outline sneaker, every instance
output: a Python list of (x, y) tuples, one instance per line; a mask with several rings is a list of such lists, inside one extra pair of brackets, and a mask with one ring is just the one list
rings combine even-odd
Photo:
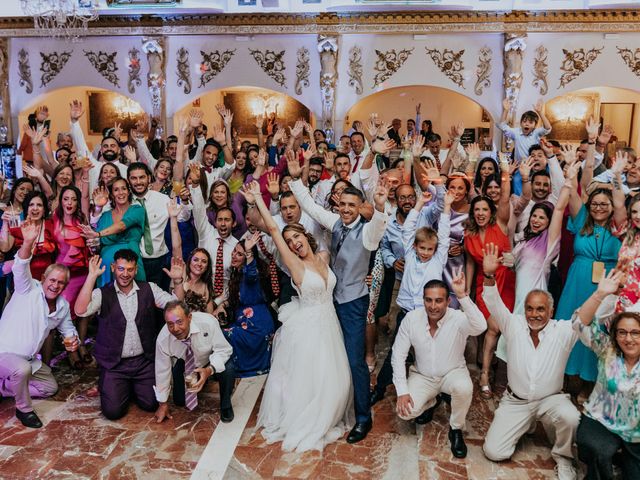
[(555, 470), (558, 480), (577, 480), (577, 473), (575, 468), (570, 460), (566, 459), (557, 463)]

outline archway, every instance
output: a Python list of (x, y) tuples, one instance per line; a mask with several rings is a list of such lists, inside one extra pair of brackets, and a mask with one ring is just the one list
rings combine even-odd
[(412, 85), (390, 88), (367, 96), (361, 99), (348, 110), (344, 120), (344, 132), (348, 131), (355, 120), (366, 121), (371, 113), (377, 113), (385, 121), (390, 123), (393, 118), (400, 118), (402, 122), (401, 133), (406, 133), (406, 120), (416, 118), (416, 105), (421, 103), (421, 120), (431, 120), (434, 132), (440, 134), (445, 142), (451, 126), (462, 121), (465, 127), (465, 136), (462, 143), (478, 142), (484, 150), (492, 150), (491, 142), (494, 135), (493, 121), (490, 114), (483, 106), (466, 96), (449, 89), (439, 87), (422, 85)]
[[(242, 140), (249, 140), (253, 142), (257, 139), (256, 117), (273, 114), (277, 107), (277, 117), (281, 125), (293, 125), (298, 118), (303, 118), (314, 125), (315, 119), (312, 111), (305, 105), (294, 98), (284, 93), (259, 87), (247, 86), (234, 86), (207, 92), (186, 104), (176, 112), (173, 118), (173, 125), (174, 131), (178, 131), (180, 119), (188, 115), (189, 111), (195, 108), (203, 111), (204, 115), (203, 122), (210, 130), (213, 125), (222, 126), (222, 121), (216, 110), (216, 105), (223, 104), (234, 112), (233, 126)], [(263, 133), (266, 133), (266, 121), (263, 125)]]
[(640, 146), (640, 135), (637, 130), (640, 120), (640, 92), (624, 88), (604, 86), (595, 86), (569, 92), (551, 99), (547, 101), (547, 112), (553, 128), (550, 138), (563, 142), (574, 143), (584, 138), (584, 122), (592, 115), (597, 118), (604, 124), (608, 124), (613, 127), (616, 139), (611, 148), (630, 146), (637, 150)]
[(116, 91), (101, 88), (84, 86), (72, 86), (49, 91), (32, 100), (27, 106), (21, 106), (18, 118), (20, 133), (23, 134), (23, 126), (28, 123), (28, 116), (39, 106), (45, 105), (49, 108), (50, 136), (55, 149), (55, 140), (59, 132), (69, 132), (69, 105), (72, 100), (80, 100), (83, 104), (85, 111), (79, 122), (90, 150), (102, 140), (102, 128), (113, 127), (115, 122), (120, 122), (126, 134), (136, 121), (144, 112), (142, 106), (134, 100)]

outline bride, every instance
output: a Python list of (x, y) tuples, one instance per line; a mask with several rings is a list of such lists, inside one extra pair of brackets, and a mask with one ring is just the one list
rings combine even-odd
[(299, 224), (287, 225), (281, 233), (263, 201), (259, 185), (253, 181), (243, 192), (250, 208), (257, 207), (291, 277), (299, 296), (280, 309), (279, 318), (282, 325), (274, 336), (271, 369), (267, 379), (258, 418), (258, 427), (264, 427), (262, 434), (269, 443), (282, 441), (283, 451), (320, 449), (341, 437), (354, 423), (350, 369), (339, 323), (333, 303), (333, 294), (336, 278), (328, 265), (329, 260), (324, 252), (316, 253), (316, 241)]

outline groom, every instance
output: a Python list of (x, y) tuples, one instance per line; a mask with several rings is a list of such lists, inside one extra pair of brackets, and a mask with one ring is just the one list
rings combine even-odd
[(347, 437), (347, 442), (354, 443), (363, 440), (371, 429), (372, 423), (369, 399), (370, 376), (365, 359), (365, 338), (366, 318), (369, 302), (368, 288), (365, 283), (371, 252), (377, 249), (386, 227), (388, 216), (384, 213), (388, 192), (384, 184), (379, 184), (374, 195), (375, 210), (371, 222), (365, 222), (359, 212), (364, 200), (363, 193), (356, 188), (348, 187), (342, 192), (339, 201), (339, 214), (327, 211), (314, 202), (309, 192), (300, 179), (301, 169), (297, 161), (288, 163), (289, 172), (293, 179), (290, 183), (290, 187), (303, 210), (325, 228), (332, 232), (331, 251), (331, 266), (338, 280), (334, 290), (334, 301), (336, 310), (342, 329), (354, 387), (356, 424)]

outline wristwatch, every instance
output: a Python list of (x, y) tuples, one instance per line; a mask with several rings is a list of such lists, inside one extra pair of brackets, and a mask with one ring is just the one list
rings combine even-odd
[(491, 279), (495, 280), (495, 274), (487, 275), (489, 274), (483, 273), (484, 278), (489, 279)]

